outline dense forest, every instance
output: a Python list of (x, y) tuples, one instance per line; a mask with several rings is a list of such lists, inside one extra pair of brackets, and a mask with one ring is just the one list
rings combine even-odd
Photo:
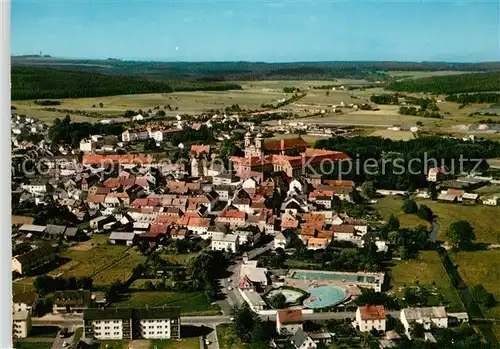
[(79, 71), (89, 71), (99, 73), (132, 76), (149, 77), (153, 78), (171, 80), (172, 86), (177, 86), (177, 82), (212, 82), (246, 80), (332, 80), (336, 78), (343, 78), (366, 79), (371, 81), (391, 79), (385, 72), (392, 71), (490, 71), (500, 70), (500, 63), (457, 63), (435, 62), (350, 62), (346, 61), (328, 62), (265, 63), (261, 62), (155, 62), (123, 61), (115, 59), (99, 60), (71, 60), (51, 58), (45, 59), (30, 57), (12, 57), (12, 66), (51, 67), (49, 68)]
[[(356, 166), (352, 166), (351, 171), (347, 171), (348, 167), (343, 167), (343, 171), (348, 173), (342, 179), (353, 179), (357, 182), (373, 181), (377, 188), (405, 190), (427, 187), (426, 176), (426, 159), (436, 159), (438, 166), (444, 166), (458, 174), (460, 169), (460, 160), (461, 156), (465, 159), (485, 159), (500, 156), (500, 143), (491, 141), (466, 142), (461, 140), (437, 137), (421, 137), (407, 141), (395, 141), (378, 137), (356, 137), (349, 139), (341, 137), (336, 137), (331, 139), (316, 141), (315, 147), (345, 152), (355, 161), (359, 159), (361, 166), (361, 170), (356, 172)], [(476, 165), (476, 161), (467, 161), (463, 160), (463, 170), (470, 170)], [(488, 168), (486, 162), (482, 160), (480, 169)], [(367, 170), (363, 170), (363, 164), (374, 165)], [(330, 176), (338, 178), (338, 170)], [(433, 166), (430, 160), (427, 169)], [(413, 175), (408, 170), (411, 166)], [(381, 170), (385, 165), (385, 173)]]
[(474, 94), (456, 94), (448, 95), (444, 100), (462, 104), (477, 103), (500, 103), (500, 93), (476, 93)]
[(488, 72), (486, 73), (477, 73), (430, 77), (417, 79), (411, 79), (392, 82), (387, 87), (387, 89), (400, 92), (404, 91), (409, 92), (426, 92), (440, 94), (449, 94), (467, 92), (500, 91), (500, 72)]
[(174, 88), (168, 82), (128, 76), (107, 75), (91, 72), (81, 72), (42, 68), (12, 67), (12, 100), (33, 99), (94, 97), (125, 94), (156, 93), (167, 93), (179, 90), (185, 91), (202, 90), (218, 90), (241, 89), (239, 85), (226, 83), (222, 84), (214, 82), (207, 83), (187, 84), (181, 87)]

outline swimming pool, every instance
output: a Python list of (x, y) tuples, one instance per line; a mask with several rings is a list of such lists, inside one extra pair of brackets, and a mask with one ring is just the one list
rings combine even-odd
[(294, 279), (311, 280), (321, 280), (344, 281), (360, 283), (375, 283), (377, 279), (373, 276), (365, 275), (350, 274), (336, 273), (323, 272), (305, 271), (296, 271), (290, 276)]
[(302, 297), (306, 293), (301, 293), (301, 292), (289, 289), (277, 289), (269, 292), (268, 297), (269, 298), (270, 298), (280, 293), (284, 295), (286, 299), (286, 302), (290, 304), (296, 303), (298, 299)]
[(304, 301), (304, 306), (308, 308), (322, 308), (336, 305), (342, 302), (346, 299), (347, 293), (345, 289), (339, 286), (321, 285), (323, 286), (319, 286), (311, 287), (306, 291), (310, 293), (310, 297)]

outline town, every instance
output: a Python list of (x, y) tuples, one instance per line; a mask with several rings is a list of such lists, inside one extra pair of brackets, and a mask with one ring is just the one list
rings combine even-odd
[[(171, 341), (180, 341), (182, 348), (242, 348), (245, 342), (249, 348), (410, 348), (422, 343), (451, 348), (453, 338), (466, 338), (474, 346), (484, 345), (483, 335), (469, 323), (484, 318), (480, 309), (495, 308), (495, 296), (479, 284), (466, 290), (448, 251), (470, 250), (476, 239), (472, 224), (458, 216), (442, 233), (433, 211), (444, 206), (449, 210), (497, 206), (500, 195), (481, 192), (481, 188), (496, 187), (500, 182), (497, 176), (472, 171), (454, 175), (444, 166), (431, 167), (419, 176), (426, 184), (424, 188), (375, 188), (374, 181), (346, 171), (343, 179), (338, 170), (355, 158), (334, 145), (360, 140), (357, 127), (337, 127), (297, 123), (262, 124), (250, 121), (236, 112), (180, 115), (164, 122), (143, 111), (134, 112), (124, 124), (104, 123), (90, 130), (66, 117), (49, 125), (13, 110), (11, 121), (13, 150), (12, 165), (12, 217), (13, 335), (19, 342), (44, 335), (44, 331), (56, 333), (52, 348), (91, 348), (102, 343), (111, 348), (141, 347), (141, 341), (149, 340), (155, 348)], [(429, 263), (429, 275), (411, 275), (422, 272), (417, 263)], [(457, 138), (449, 141), (473, 146), (476, 142)], [(320, 141), (311, 144), (304, 138), (320, 135)]]

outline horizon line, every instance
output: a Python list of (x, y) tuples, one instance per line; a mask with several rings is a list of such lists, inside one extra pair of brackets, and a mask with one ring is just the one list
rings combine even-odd
[(74, 61), (82, 60), (93, 61), (110, 61), (133, 62), (171, 63), (248, 63), (271, 64), (293, 64), (316, 63), (406, 63), (429, 64), (437, 63), (446, 64), (489, 64), (500, 63), (500, 60), (488, 61), (469, 61), (436, 60), (385, 60), (329, 60), (307, 61), (297, 60), (299, 61), (270, 61), (224, 60), (182, 60), (136, 59), (127, 59), (108, 57), (110, 58), (88, 58), (66, 57), (61, 57), (53, 56), (45, 57), (35, 54), (26, 54), (24, 55), (11, 55), (11, 59), (16, 58), (46, 59), (49, 60), (54, 59)]

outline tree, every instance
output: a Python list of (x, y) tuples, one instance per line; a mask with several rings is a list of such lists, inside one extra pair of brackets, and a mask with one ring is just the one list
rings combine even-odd
[(464, 220), (460, 220), (451, 224), (446, 233), (446, 236), (450, 241), (453, 247), (458, 250), (469, 250), (473, 248), (473, 242), (476, 238), (473, 227), (470, 222)]
[(270, 300), (271, 305), (276, 309), (281, 309), (285, 308), (286, 302), (286, 297), (281, 293), (277, 293), (277, 294), (273, 296)]
[(402, 206), (402, 210), (407, 214), (416, 214), (418, 211), (418, 207), (414, 200), (409, 199), (405, 199), (405, 200)]
[(100, 102), (99, 105), (100, 108), (103, 108), (104, 106), (102, 102)]
[(156, 116), (160, 117), (164, 117), (166, 114), (163, 110), (159, 110), (156, 114)]
[(146, 140), (144, 144), (144, 150), (149, 151), (156, 150), (158, 148), (154, 139), (152, 138), (150, 138)]
[(493, 294), (489, 292), (485, 289), (483, 285), (479, 284), (474, 286), (471, 290), (474, 296), (478, 303), (487, 308), (488, 308), (492, 307), (496, 305), (496, 301)]
[(423, 338), (425, 331), (423, 324), (415, 322), (412, 326), (410, 332), (413, 339), (418, 338)]
[(431, 209), (425, 205), (420, 205), (419, 209), (417, 214), (420, 218), (430, 222), (433, 220), (433, 213)]
[(437, 200), (438, 194), (435, 182), (430, 182), (428, 188), (428, 193), (432, 200)]
[(375, 195), (376, 192), (375, 187), (372, 181), (366, 181), (368, 182), (364, 182), (361, 186), (361, 192), (362, 196), (368, 199), (372, 199)]
[(395, 231), (399, 230), (400, 226), (400, 223), (397, 217), (396, 218), (392, 213), (387, 222), (387, 229), (390, 231)]
[(251, 341), (252, 337), (252, 332), (256, 324), (260, 322), (260, 319), (256, 313), (252, 311), (246, 303), (241, 306), (236, 306), (232, 308), (231, 312), (231, 316), (234, 318), (233, 322), (233, 326), (236, 334), (243, 342), (247, 343)]

